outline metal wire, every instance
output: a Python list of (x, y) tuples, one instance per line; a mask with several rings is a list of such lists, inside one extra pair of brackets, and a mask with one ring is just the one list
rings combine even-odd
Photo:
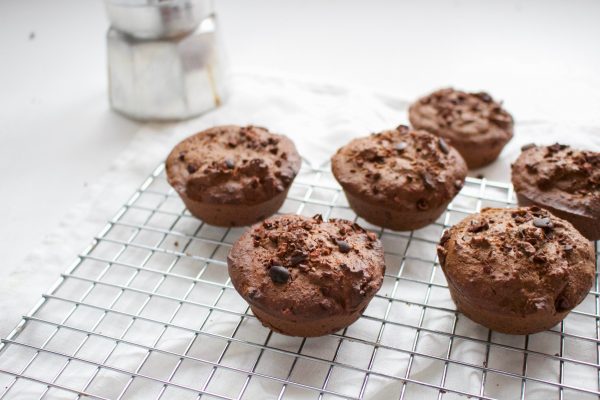
[[(457, 312), (448, 297), (447, 286), (435, 255), (435, 246), (443, 229), (485, 206), (509, 206), (515, 203), (511, 185), (470, 178), (439, 222), (415, 232), (395, 232), (369, 226), (352, 212), (327, 168), (303, 168), (292, 187), (282, 211), (354, 219), (378, 232), (385, 245), (388, 269), (383, 287), (359, 321), (353, 326), (321, 339), (287, 338), (263, 328), (233, 288), (226, 272), (226, 253), (243, 229), (224, 229), (207, 226), (190, 215), (167, 183), (162, 165), (156, 169), (57, 282), (0, 345), (0, 400), (18, 398), (159, 399), (347, 398), (351, 399), (384, 398), (412, 399), (466, 396), (473, 398), (597, 398), (600, 394), (600, 285), (598, 276), (587, 300), (554, 329), (520, 339), (482, 329)], [(353, 346), (366, 349), (363, 355), (353, 358)]]

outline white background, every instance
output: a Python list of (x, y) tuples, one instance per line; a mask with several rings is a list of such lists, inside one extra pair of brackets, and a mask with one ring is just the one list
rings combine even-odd
[[(224, 40), (233, 68), (255, 68), (315, 77), (335, 83), (361, 85), (409, 99), (446, 85), (475, 90), (484, 89), (503, 100), (518, 122), (544, 120), (571, 123), (589, 127), (588, 135), (600, 135), (600, 2), (596, 1), (380, 1), (264, 0), (216, 0)], [(101, 0), (1, 0), (0, 9), (0, 276), (17, 267), (26, 254), (54, 228), (69, 209), (85, 195), (89, 185), (105, 171), (118, 152), (126, 146), (140, 126), (111, 112), (107, 104), (104, 36), (108, 25)]]

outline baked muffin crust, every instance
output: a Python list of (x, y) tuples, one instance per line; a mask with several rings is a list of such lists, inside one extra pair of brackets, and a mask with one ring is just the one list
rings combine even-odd
[[(461, 156), (443, 139), (424, 131), (416, 131), (402, 125), (397, 128), (354, 140), (338, 150), (332, 159), (332, 171), (338, 181), (346, 192), (351, 204), (357, 213), (370, 222), (383, 226), (401, 230), (414, 229), (425, 225), (436, 219), (463, 186), (467, 171), (465, 163)], [(361, 207), (355, 207), (354, 197), (365, 202), (367, 207), (371, 206), (384, 208), (380, 216), (370, 216), (368, 210), (361, 213)], [(401, 212), (405, 214), (394, 217), (393, 212)]]
[(514, 123), (512, 116), (502, 108), (502, 104), (494, 100), (489, 94), (484, 92), (470, 93), (450, 88), (441, 89), (421, 98), (411, 105), (409, 109), (409, 119), (413, 128), (426, 130), (436, 135), (447, 139), (461, 154), (470, 168), (477, 168), (485, 165), (495, 160), (506, 143), (512, 138)]
[(485, 208), (480, 213), (469, 216), (445, 232), (438, 247), (438, 255), (453, 298), (459, 310), (475, 321), (500, 332), (522, 334), (536, 332), (550, 328), (559, 322), (586, 297), (593, 283), (595, 267), (593, 247), (590, 242), (578, 233), (571, 224), (538, 207), (510, 209)]
[(189, 137), (178, 144), (171, 152), (166, 162), (166, 170), (169, 183), (174, 187), (192, 214), (210, 224), (222, 226), (235, 226), (248, 225), (271, 215), (279, 209), (285, 200), (287, 192), (301, 165), (301, 159), (292, 141), (284, 136), (271, 133), (266, 129), (252, 126), (242, 127), (230, 125), (211, 128)]
[(266, 200), (286, 190), (300, 169), (301, 159), (292, 141), (284, 136), (271, 133), (265, 128), (252, 126), (242, 127), (231, 125), (211, 128), (185, 139), (174, 148), (167, 159), (166, 167), (169, 183), (179, 192), (184, 192), (190, 199), (203, 202), (231, 204), (255, 204)]
[(351, 323), (359, 317), (382, 284), (385, 265), (382, 246), (376, 235), (349, 221), (336, 219), (324, 221), (319, 214), (311, 218), (297, 215), (283, 215), (273, 217), (255, 225), (241, 236), (232, 248), (228, 257), (229, 271), (234, 287), (250, 305), (263, 324), (282, 333), (298, 336), (318, 336), (337, 331)]
[(600, 152), (576, 150), (568, 146), (556, 143), (550, 146), (536, 146), (532, 144), (524, 147), (521, 154), (512, 166), (512, 181), (520, 204), (529, 205), (534, 204), (548, 209), (556, 215), (568, 220), (585, 236), (591, 240), (600, 240)]

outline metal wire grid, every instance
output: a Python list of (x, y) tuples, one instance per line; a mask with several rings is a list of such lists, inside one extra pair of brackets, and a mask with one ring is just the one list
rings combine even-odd
[(404, 233), (382, 230), (356, 218), (327, 168), (304, 168), (294, 183), (282, 211), (353, 219), (379, 233), (386, 250), (387, 270), (383, 286), (358, 322), (340, 332), (321, 338), (289, 338), (263, 328), (230, 284), (226, 269), (226, 252), (244, 229), (213, 228), (191, 217), (166, 182), (162, 164), (155, 170), (60, 279), (0, 345), (0, 399), (35, 398), (155, 399), (374, 398), (452, 398), (466, 396), (477, 398), (597, 398), (600, 393), (600, 339), (598, 278), (587, 299), (556, 328), (536, 335), (514, 336), (493, 333), (457, 313), (448, 293), (446, 283), (435, 255), (435, 246), (443, 229), (485, 206), (508, 206), (515, 201), (510, 185), (468, 178), (466, 185), (438, 222), (418, 231)]

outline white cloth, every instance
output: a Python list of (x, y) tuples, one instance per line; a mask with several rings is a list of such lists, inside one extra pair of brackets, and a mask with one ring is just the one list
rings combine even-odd
[[(46, 292), (51, 284), (119, 208), (177, 142), (189, 135), (202, 129), (221, 124), (253, 124), (266, 127), (275, 132), (286, 134), (294, 140), (300, 152), (314, 165), (325, 163), (335, 150), (352, 138), (407, 123), (407, 106), (412, 99), (372, 92), (361, 87), (344, 87), (300, 79), (253, 72), (239, 72), (232, 77), (233, 95), (224, 106), (193, 120), (177, 124), (149, 124), (140, 130), (128, 148), (118, 155), (106, 174), (93, 183), (88, 195), (65, 217), (60, 226), (42, 242), (20, 267), (9, 273), (7, 278), (0, 282), (0, 336), (5, 337), (27, 311), (40, 299), (40, 295)], [(507, 109), (512, 112), (517, 121), (514, 138), (506, 147), (498, 160), (486, 168), (470, 173), (474, 176), (481, 174), (491, 180), (506, 181), (510, 180), (510, 164), (517, 156), (523, 144), (531, 142), (546, 144), (557, 142), (571, 144), (576, 147), (600, 150), (600, 126), (588, 127), (555, 122), (550, 118), (543, 122), (537, 116), (530, 118), (511, 108), (511, 99), (504, 99)]]

